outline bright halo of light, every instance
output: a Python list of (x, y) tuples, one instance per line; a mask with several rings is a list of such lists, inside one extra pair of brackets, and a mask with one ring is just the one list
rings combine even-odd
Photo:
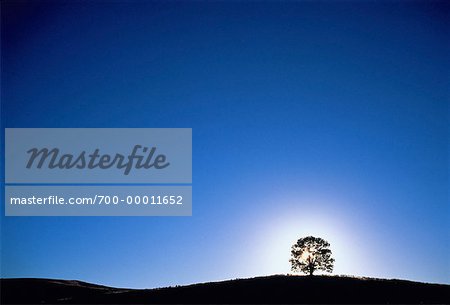
[[(320, 237), (329, 242), (335, 261), (333, 274), (347, 274), (360, 275), (363, 268), (368, 268), (370, 263), (364, 250), (356, 246), (360, 237), (357, 233), (359, 231), (354, 224), (344, 217), (342, 211), (327, 209), (327, 206), (335, 206), (319, 200), (305, 199), (301, 200), (297, 199), (294, 205), (289, 206), (285, 211), (281, 209), (276, 213), (270, 213), (261, 220), (262, 225), (254, 236), (255, 244), (252, 265), (255, 270), (250, 272), (261, 275), (280, 274), (293, 274), (290, 267), (291, 247), (299, 238), (310, 236)], [(308, 252), (301, 256), (307, 258)], [(248, 271), (251, 266), (246, 266)]]
[(307, 250), (306, 250), (304, 251), (303, 251), (301, 256), (300, 257), (301, 260), (305, 262), (309, 259), (307, 258), (309, 258), (313, 255)]

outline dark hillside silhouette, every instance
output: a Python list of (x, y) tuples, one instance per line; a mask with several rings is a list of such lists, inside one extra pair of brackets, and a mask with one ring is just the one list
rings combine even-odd
[(268, 304), (345, 304), (448, 304), (450, 300), (450, 285), (430, 284), (400, 280), (365, 279), (346, 277), (318, 276), (279, 276), (273, 276), (205, 283), (185, 286), (155, 289), (122, 289), (90, 284), (84, 282), (43, 279), (1, 279), (1, 304), (10, 304), (126, 304), (191, 304), (195, 303), (208, 304), (253, 304), (257, 303)]

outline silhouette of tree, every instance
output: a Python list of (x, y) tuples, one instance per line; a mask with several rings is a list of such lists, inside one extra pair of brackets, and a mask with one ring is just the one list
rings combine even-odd
[(290, 261), (291, 265), (291, 271), (298, 272), (300, 271), (311, 276), (312, 276), (315, 270), (322, 270), (328, 272), (332, 272), (334, 263), (335, 260), (331, 257), (332, 253), (330, 249), (329, 250), (330, 245), (328, 242), (321, 238), (310, 236), (301, 238), (291, 247), (291, 257)]

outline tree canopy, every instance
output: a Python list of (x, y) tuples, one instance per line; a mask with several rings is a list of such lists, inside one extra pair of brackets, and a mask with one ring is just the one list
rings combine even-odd
[(290, 261), (291, 265), (291, 270), (295, 272), (302, 272), (306, 274), (312, 275), (316, 270), (320, 270), (332, 273), (335, 260), (331, 256), (332, 252), (329, 248), (330, 244), (323, 239), (318, 237), (309, 236), (307, 237), (301, 238), (291, 247), (291, 257)]

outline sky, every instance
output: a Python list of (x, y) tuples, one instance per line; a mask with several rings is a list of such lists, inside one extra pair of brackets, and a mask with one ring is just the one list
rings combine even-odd
[(119, 287), (148, 288), (291, 272), (288, 260), (291, 246), (300, 236), (315, 235), (328, 240), (336, 260), (334, 274), (406, 279), (427, 282), (450, 283), (449, 158), (449, 6), (441, 2), (241, 2), (171, 2), (125, 1), (23, 2), (2, 1), (2, 127), (91, 127), (187, 127), (193, 129), (193, 215), (189, 217), (5, 217), (2, 204), (1, 223), (1, 276), (75, 279)]

